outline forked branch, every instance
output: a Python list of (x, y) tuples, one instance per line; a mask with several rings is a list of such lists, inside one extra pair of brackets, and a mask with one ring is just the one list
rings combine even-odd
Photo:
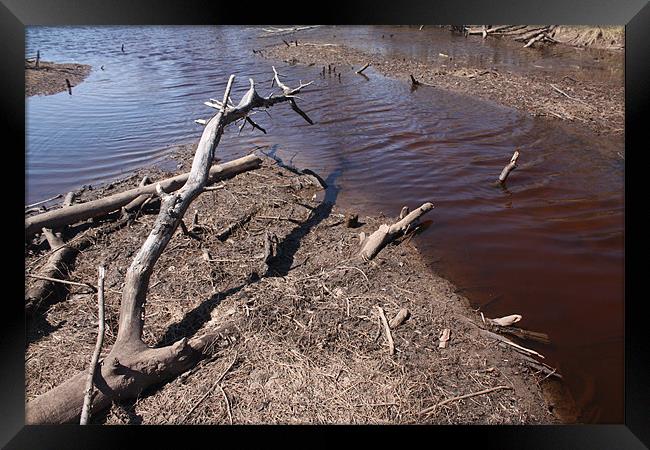
[[(214, 102), (219, 111), (207, 121), (196, 151), (187, 181), (178, 191), (167, 193), (160, 186), (161, 205), (159, 214), (148, 237), (136, 255), (126, 274), (120, 308), (118, 334), (114, 345), (95, 375), (98, 392), (93, 401), (93, 408), (96, 412), (109, 406), (113, 400), (135, 398), (147, 387), (178, 375), (194, 365), (214, 346), (222, 331), (213, 330), (190, 339), (184, 338), (169, 346), (160, 348), (149, 348), (142, 340), (147, 292), (153, 268), (170, 241), (192, 201), (203, 191), (209, 177), (215, 150), (227, 125), (241, 119), (249, 120), (248, 115), (258, 108), (268, 108), (287, 101), (295, 111), (308, 122), (313, 123), (304, 112), (298, 108), (295, 102), (295, 95), (311, 82), (292, 89), (280, 83), (284, 94), (262, 97), (256, 92), (254, 82), (250, 78), (250, 88), (235, 107), (228, 101), (235, 76), (231, 74), (220, 105)], [(26, 423), (33, 424), (72, 422), (79, 419), (85, 392), (80, 389), (87, 373), (81, 372), (67, 381), (29, 402), (26, 407)]]

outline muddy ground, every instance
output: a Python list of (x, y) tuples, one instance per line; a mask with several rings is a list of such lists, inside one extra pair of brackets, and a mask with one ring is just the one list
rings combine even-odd
[[(263, 57), (283, 61), (289, 64), (314, 65), (314, 76), (342, 76), (372, 76), (372, 70), (367, 70), (361, 75), (354, 74), (367, 63), (381, 74), (411, 83), (411, 74), (419, 83), (495, 102), (530, 114), (555, 120), (571, 122), (586, 127), (599, 134), (612, 135), (622, 135), (624, 130), (624, 82), (616, 83), (594, 80), (583, 74), (573, 77), (554, 73), (536, 72), (519, 73), (475, 66), (472, 61), (452, 58), (440, 53), (439, 63), (434, 64), (411, 58), (392, 57), (378, 53), (373, 54), (330, 42), (300, 39), (300, 33), (283, 37), (288, 46), (278, 37), (278, 44), (255, 52)], [(594, 38), (590, 30), (575, 29), (580, 27), (560, 27), (556, 37), (566, 40), (567, 45), (599, 47), (604, 39)], [(621, 36), (612, 32), (604, 41), (609, 44), (619, 42)], [(533, 49), (522, 49), (522, 51), (536, 51)]]
[(57, 63), (40, 61), (37, 69), (34, 62), (25, 62), (25, 96), (42, 95), (50, 95), (69, 90), (65, 79), (69, 80), (72, 89), (86, 78), (90, 74), (92, 67), (84, 64), (66, 63)]
[[(430, 272), (417, 250), (418, 233), (435, 232), (435, 208), (423, 218), (423, 226), (394, 245), (387, 246), (370, 264), (357, 259), (360, 231), (370, 235), (380, 224), (396, 222), (399, 210), (391, 217), (360, 217), (360, 227), (346, 228), (344, 211), (321, 200), (325, 193), (312, 181), (266, 159), (262, 167), (217, 184), (218, 188), (200, 195), (191, 206), (185, 219), (191, 235), (178, 230), (157, 264), (151, 277), (145, 317), (144, 341), (152, 346), (165, 345), (217, 325), (232, 324), (233, 333), (224, 337), (211, 356), (177, 379), (145, 391), (137, 400), (114, 405), (108, 412), (95, 415), (93, 421), (106, 424), (243, 424), (266, 423), (373, 424), (433, 423), (438, 424), (546, 424), (575, 420), (575, 412), (561, 383), (534, 368), (512, 348), (479, 334), (482, 320), (450, 283)], [(97, 296), (83, 287), (73, 286), (50, 307), (28, 322), (28, 341), (25, 354), (27, 401), (88, 367), (97, 336)], [(106, 337), (103, 354), (107, 354), (117, 333), (120, 293), (127, 268), (151, 228), (157, 212), (155, 204), (141, 212), (132, 224), (100, 239), (77, 257), (71, 272), (71, 280), (96, 284), (98, 264), (106, 265)], [(148, 169), (119, 182), (80, 191), (78, 201), (82, 202), (135, 187), (145, 173), (155, 181), (172, 174)], [(397, 352), (391, 357), (376, 306), (382, 307), (389, 321), (401, 308), (409, 309), (410, 318), (391, 332)], [(49, 249), (37, 240), (25, 248), (26, 272), (37, 273)], [(266, 270), (262, 260), (267, 231), (277, 238), (277, 255)], [(216, 238), (218, 232), (249, 213), (253, 216), (223, 242)], [(188, 170), (195, 145), (178, 147), (179, 173)], [(448, 402), (425, 415), (420, 412), (439, 402), (500, 386), (499, 390)], [(451, 330), (447, 348), (439, 348), (439, 339), (444, 328)], [(107, 218), (93, 221), (92, 227), (101, 227)], [(199, 223), (192, 227), (195, 210)]]

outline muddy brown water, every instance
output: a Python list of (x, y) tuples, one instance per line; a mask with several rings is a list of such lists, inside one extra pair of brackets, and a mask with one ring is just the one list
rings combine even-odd
[[(317, 124), (310, 127), (287, 107), (254, 116), (269, 134), (231, 128), (217, 150), (223, 158), (232, 158), (259, 148), (299, 167), (308, 167), (335, 181), (338, 205), (363, 213), (396, 216), (403, 205), (415, 206), (432, 200), (431, 226), (414, 241), (436, 272), (451, 280), (466, 297), (488, 317), (522, 313), (522, 327), (550, 334), (552, 345), (527, 344), (546, 356), (546, 362), (559, 368), (581, 411), (581, 422), (621, 423), (623, 419), (624, 159), (623, 139), (596, 137), (587, 131), (531, 117), (502, 106), (427, 87), (412, 91), (406, 83), (381, 76), (369, 67), (364, 78), (343, 67), (341, 77), (320, 76), (320, 67), (291, 66), (281, 63), (278, 68), (288, 84), (314, 79), (298, 101)], [(39, 49), (44, 60), (93, 64), (92, 74), (72, 92), (26, 98), (26, 204), (85, 185), (103, 183), (137, 168), (165, 162), (168, 145), (196, 140), (202, 131), (192, 120), (209, 117), (212, 111), (202, 102), (221, 96), (229, 73), (237, 74), (233, 98), (236, 102), (248, 86), (247, 77), (254, 78), (262, 95), (271, 92), (271, 62), (253, 55), (252, 49), (276, 44), (280, 38), (260, 38), (264, 31), (253, 27), (30, 27), (27, 31), (27, 57)], [(564, 49), (525, 51), (509, 42), (457, 36), (443, 30), (394, 27), (321, 27), (295, 36), (299, 39), (327, 39), (392, 56), (408, 55), (432, 61), (442, 53), (509, 70), (552, 70), (578, 78), (622, 83), (622, 57), (619, 68), (599, 52)], [(506, 189), (495, 186), (496, 178), (517, 147), (521, 152), (519, 168), (510, 175)]]

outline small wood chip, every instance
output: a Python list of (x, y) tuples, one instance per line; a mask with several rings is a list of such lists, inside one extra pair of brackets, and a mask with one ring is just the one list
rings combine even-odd
[(396, 328), (406, 321), (410, 315), (410, 313), (407, 308), (402, 308), (391, 320), (389, 323), (389, 327), (392, 329)]
[(439, 348), (446, 348), (449, 340), (450, 338), (450, 329), (446, 328), (442, 331), (440, 338)]

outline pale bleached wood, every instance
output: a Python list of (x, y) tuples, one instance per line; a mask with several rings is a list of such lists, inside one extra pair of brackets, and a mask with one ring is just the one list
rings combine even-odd
[(422, 215), (434, 208), (432, 203), (428, 202), (409, 213), (398, 222), (390, 226), (385, 224), (381, 225), (378, 229), (364, 240), (360, 252), (360, 256), (365, 260), (369, 260), (375, 257), (383, 247), (399, 236), (404, 234)]
[(86, 425), (90, 417), (94, 379), (95, 373), (102, 347), (105, 333), (104, 300), (104, 288), (105, 268), (99, 265), (98, 272), (98, 334), (94, 351), (91, 360), (88, 372), (88, 379), (86, 385), (85, 394), (80, 421), (80, 425)]
[[(149, 235), (137, 253), (126, 273), (120, 307), (118, 331), (116, 340), (98, 374), (102, 386), (94, 399), (95, 411), (99, 411), (109, 406), (113, 400), (137, 397), (145, 388), (169, 379), (189, 369), (214, 347), (221, 331), (210, 331), (200, 336), (189, 339), (183, 338), (171, 345), (160, 348), (149, 348), (142, 340), (147, 292), (153, 268), (174, 234), (190, 204), (204, 189), (209, 177), (211, 163), (214, 159), (214, 152), (221, 139), (225, 126), (237, 120), (244, 119), (256, 108), (266, 108), (288, 101), (294, 111), (310, 122), (304, 112), (297, 107), (294, 97), (305, 85), (289, 90), (289, 94), (260, 97), (255, 90), (253, 79), (250, 80), (250, 88), (236, 107), (226, 106), (234, 79), (232, 74), (228, 81), (222, 102), (223, 108), (208, 121), (198, 144), (190, 172), (184, 185), (176, 192), (164, 194), (158, 216)], [(74, 421), (80, 417), (84, 394), (80, 387), (86, 373), (80, 372), (72, 378), (28, 402), (26, 406), (26, 424), (64, 423)], [(147, 186), (139, 189), (155, 189), (155, 187)]]
[(520, 154), (519, 151), (516, 150), (513, 155), (509, 164), (505, 166), (500, 175), (498, 179), (499, 184), (504, 184), (506, 181), (511, 171), (513, 171), (517, 166), (517, 160)]
[[(25, 222), (25, 233), (27, 238), (31, 238), (44, 227), (51, 228), (58, 228), (104, 214), (116, 211), (141, 195), (155, 194), (156, 186), (150, 184), (88, 202), (73, 205), (69, 207), (54, 210), (27, 218)], [(222, 164), (213, 165), (210, 171), (210, 178), (213, 182), (233, 176), (239, 173), (259, 167), (261, 159), (255, 155), (250, 155)], [(166, 192), (173, 192), (185, 184), (190, 174), (186, 173), (160, 181), (160, 184)]]

